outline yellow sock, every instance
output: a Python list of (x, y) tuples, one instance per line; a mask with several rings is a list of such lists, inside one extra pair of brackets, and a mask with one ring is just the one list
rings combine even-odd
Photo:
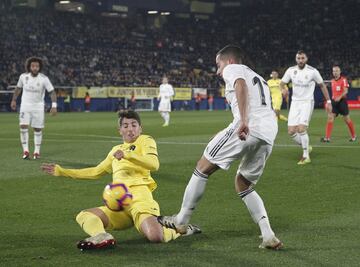
[(180, 236), (182, 236), (175, 231), (175, 230), (164, 227), (163, 228), (163, 238), (164, 240), (162, 241), (166, 243), (172, 240), (174, 240)]
[(287, 121), (288, 120), (286, 116), (280, 114), (279, 118), (280, 116), (280, 120)]
[(94, 236), (100, 233), (105, 233), (105, 231), (103, 223), (101, 219), (93, 213), (85, 211), (81, 211), (76, 217), (76, 220), (80, 226), (88, 235), (93, 236)]

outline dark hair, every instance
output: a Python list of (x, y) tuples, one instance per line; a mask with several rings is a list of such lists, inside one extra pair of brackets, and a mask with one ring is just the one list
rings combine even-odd
[(272, 69), (271, 73), (272, 72), (277, 72), (279, 75), (279, 71), (276, 69)]
[(140, 126), (141, 124), (141, 122), (139, 114), (137, 112), (130, 110), (128, 111), (120, 112), (119, 115), (119, 124), (121, 127), (122, 123), (122, 122), (124, 118), (131, 119), (135, 119), (139, 124)]
[(31, 63), (36, 62), (39, 64), (39, 72), (42, 70), (43, 66), (43, 60), (41, 58), (37, 57), (31, 57), (27, 59), (26, 58), (25, 67), (26, 72), (30, 72), (30, 69)]
[(302, 54), (307, 55), (305, 51), (303, 50), (298, 50), (296, 54)]
[(332, 68), (337, 67), (340, 69), (341, 69), (340, 65), (338, 64), (333, 64)]
[(254, 68), (254, 65), (250, 58), (247, 55), (243, 49), (238, 46), (229, 44), (217, 52), (216, 56), (231, 58), (233, 58), (237, 64), (243, 64), (249, 66), (250, 68)]

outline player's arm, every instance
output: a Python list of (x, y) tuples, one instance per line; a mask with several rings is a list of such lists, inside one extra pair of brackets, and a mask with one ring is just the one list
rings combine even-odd
[(157, 171), (159, 168), (160, 163), (159, 162), (157, 150), (155, 141), (150, 137), (149, 137), (144, 144), (144, 150), (142, 154), (139, 154), (134, 151), (127, 151), (117, 150), (113, 155), (117, 160), (125, 159), (135, 164), (151, 171)]
[(319, 82), (319, 86), (325, 99), (326, 99), (326, 105), (325, 107), (327, 112), (330, 113), (331, 113), (332, 109), (331, 101), (328, 90), (324, 82), (320, 83)]
[(285, 73), (281, 80), (279, 85), (280, 87), (281, 92), (284, 98), (285, 96), (285, 99), (288, 95), (288, 89), (287, 84), (290, 82), (291, 78), (290, 74), (290, 70), (288, 68)]
[(109, 154), (106, 159), (101, 162), (101, 163), (94, 167), (85, 168), (79, 169), (68, 169), (64, 168), (57, 164), (51, 163), (45, 163), (41, 165), (41, 169), (46, 173), (55, 176), (59, 176), (68, 177), (76, 179), (97, 179), (104, 175), (112, 172), (112, 168), (111, 164), (112, 162), (111, 158), (113, 157)]
[(16, 87), (14, 91), (10, 106), (11, 106), (12, 111), (13, 110), (16, 110), (16, 102), (19, 95), (21, 94), (22, 88)]
[(241, 140), (246, 140), (246, 138), (249, 132), (248, 123), (248, 88), (244, 79), (240, 78), (235, 81), (234, 87), (239, 110), (242, 124), (240, 126), (238, 130), (238, 134)]
[(45, 89), (50, 93), (50, 97), (52, 102), (52, 104), (50, 112), (51, 115), (56, 115), (57, 111), (57, 97), (56, 92), (53, 86), (48, 78), (46, 78), (45, 83)]

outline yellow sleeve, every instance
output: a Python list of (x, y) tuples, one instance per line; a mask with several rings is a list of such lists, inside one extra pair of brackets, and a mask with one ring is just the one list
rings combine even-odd
[(124, 158), (135, 164), (140, 166), (151, 171), (157, 171), (159, 168), (159, 164), (157, 148), (156, 143), (154, 139), (150, 137), (149, 137), (144, 140), (143, 147), (143, 154), (141, 155), (138, 154), (133, 151), (124, 151)]
[(63, 168), (59, 165), (55, 165), (55, 171), (54, 175), (56, 176), (60, 176), (69, 177), (77, 179), (97, 179), (104, 175), (108, 173), (112, 173), (112, 150), (105, 159), (95, 167), (92, 167), (80, 169), (69, 169)]

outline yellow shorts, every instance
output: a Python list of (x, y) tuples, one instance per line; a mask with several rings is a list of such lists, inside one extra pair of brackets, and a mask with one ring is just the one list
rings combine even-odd
[(281, 110), (282, 100), (282, 95), (280, 94), (273, 94), (271, 95), (272, 99), (272, 106), (274, 110)]
[(139, 186), (133, 186), (129, 188), (129, 189), (133, 196), (133, 200), (130, 206), (123, 211), (117, 211), (119, 212), (112, 211), (105, 206), (97, 207), (105, 213), (109, 220), (109, 223), (105, 230), (123, 230), (131, 227), (135, 225), (136, 229), (141, 233), (140, 227), (142, 222), (147, 218), (151, 216), (160, 216), (160, 209), (158, 203), (154, 200), (151, 192), (147, 185), (141, 185)]

